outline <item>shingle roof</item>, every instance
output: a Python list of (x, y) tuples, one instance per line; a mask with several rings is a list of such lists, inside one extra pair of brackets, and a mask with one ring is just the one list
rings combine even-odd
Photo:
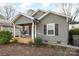
[(61, 17), (66, 17), (64, 18), (68, 17), (66, 18), (72, 18), (70, 17), (65, 15), (59, 14), (55, 12), (51, 11), (49, 11), (38, 9), (37, 11), (32, 14), (32, 16), (25, 15), (20, 13), (21, 14), (16, 15), (13, 19), (12, 22), (15, 22), (17, 18), (21, 16), (21, 15), (29, 18), (33, 20), (34, 19), (33, 15), (34, 15), (39, 11), (44, 12), (46, 12), (37, 19), (40, 20), (41, 19), (50, 13), (57, 15)]
[(34, 18), (30, 16), (23, 14), (19, 14), (17, 15), (13, 18), (13, 22), (15, 22), (17, 19), (18, 18), (21, 16), (24, 16), (29, 18), (33, 20)]
[(65, 17), (70, 18), (72, 17), (64, 15), (63, 15), (59, 13), (54, 12), (49, 10), (50, 11), (41, 10), (41, 11), (47, 12), (38, 19), (41, 19), (50, 13), (63, 17), (67, 18)]

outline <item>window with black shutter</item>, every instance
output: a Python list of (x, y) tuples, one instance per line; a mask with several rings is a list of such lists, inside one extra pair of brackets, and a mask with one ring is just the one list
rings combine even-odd
[(44, 25), (44, 33), (46, 36), (47, 32), (47, 25)]
[(58, 24), (55, 24), (55, 35), (58, 35)]
[(50, 23), (48, 24), (47, 25), (47, 35), (50, 36), (54, 36), (55, 34), (55, 23)]
[(58, 24), (52, 23), (48, 23), (50, 24), (44, 25), (44, 34), (46, 35), (53, 36), (58, 35)]

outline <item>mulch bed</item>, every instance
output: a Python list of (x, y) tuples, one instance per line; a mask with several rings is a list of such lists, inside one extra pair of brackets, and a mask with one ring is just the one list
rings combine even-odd
[(0, 45), (0, 56), (63, 56), (68, 55), (66, 56), (70, 55), (74, 55), (73, 56), (75, 55), (79, 55), (79, 54), (71, 53), (66, 52), (64, 48), (63, 51), (61, 48), (53, 47), (55, 46), (51, 47), (42, 45), (40, 47), (30, 46), (23, 44), (17, 44), (19, 43), (15, 44), (17, 43), (11, 43), (13, 44)]

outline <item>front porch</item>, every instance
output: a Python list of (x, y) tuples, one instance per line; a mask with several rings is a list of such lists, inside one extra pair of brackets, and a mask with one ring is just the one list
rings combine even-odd
[[(27, 16), (19, 15), (18, 17), (14, 19), (13, 28), (14, 28), (13, 31), (13, 35), (15, 39), (16, 35), (16, 26), (20, 26), (21, 28), (20, 33), (22, 34), (18, 36), (22, 39), (20, 40), (19, 38), (18, 41), (21, 41), (22, 43), (22, 40), (24, 44), (28, 38), (32, 39), (32, 42), (34, 42), (34, 38), (36, 37), (36, 24), (32, 21), (35, 19)], [(26, 38), (24, 39), (21, 38)]]

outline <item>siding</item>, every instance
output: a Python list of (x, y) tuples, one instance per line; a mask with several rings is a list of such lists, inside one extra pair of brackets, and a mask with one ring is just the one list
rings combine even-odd
[[(50, 13), (50, 14), (45, 17), (41, 20), (41, 23), (37, 25), (37, 32), (38, 36), (41, 36), (43, 40), (44, 43), (46, 39), (47, 42), (48, 40), (48, 43), (52, 44), (53, 43), (57, 43), (57, 41), (61, 41), (61, 44), (67, 44), (68, 42), (68, 23), (67, 23), (65, 18), (63, 17), (58, 16)], [(57, 36), (50, 36), (44, 35), (44, 25), (49, 23), (55, 23), (59, 25), (59, 35)]]

